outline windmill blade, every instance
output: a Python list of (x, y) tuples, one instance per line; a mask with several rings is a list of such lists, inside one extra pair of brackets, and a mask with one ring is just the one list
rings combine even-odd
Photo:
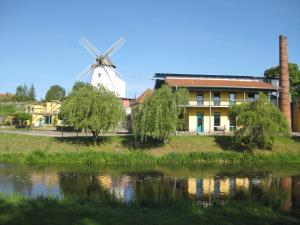
[(125, 41), (122, 37), (120, 38), (108, 49), (103, 53), (102, 57), (105, 57), (109, 55), (112, 56), (125, 42)]
[(93, 56), (97, 58), (98, 57), (101, 55), (98, 49), (91, 44), (87, 39), (83, 38), (78, 42), (82, 45), (82, 46), (90, 52)]
[(89, 66), (85, 68), (82, 72), (77, 75), (76, 80), (82, 81), (91, 71), (93, 68), (92, 64), (91, 66), (90, 64)]

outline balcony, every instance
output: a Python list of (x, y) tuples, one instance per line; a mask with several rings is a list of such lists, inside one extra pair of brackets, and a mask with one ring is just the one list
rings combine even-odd
[(189, 99), (189, 103), (188, 106), (191, 107), (225, 107), (229, 107), (236, 104), (240, 104), (244, 102), (251, 102), (255, 99), (249, 98), (248, 100), (247, 97), (244, 101), (244, 99), (235, 99), (235, 101), (231, 101), (228, 99), (222, 99), (224, 98), (217, 99), (219, 98), (215, 99), (212, 98), (210, 102), (209, 98), (204, 98), (204, 99), (200, 101), (198, 99), (198, 101), (194, 99)]

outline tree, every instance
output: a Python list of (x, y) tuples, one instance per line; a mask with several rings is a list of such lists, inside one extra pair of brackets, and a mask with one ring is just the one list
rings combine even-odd
[[(289, 67), (290, 85), (290, 91), (292, 99), (293, 100), (297, 98), (297, 97), (300, 93), (300, 73), (299, 68), (297, 64), (289, 63)], [(278, 66), (274, 67), (272, 67), (266, 70), (265, 69), (264, 76), (267, 78), (279, 78), (280, 74), (280, 67)]]
[(27, 95), (28, 100), (31, 101), (35, 101), (36, 99), (35, 89), (33, 85), (34, 84), (32, 84), (29, 89)]
[(60, 100), (65, 97), (65, 95), (66, 93), (64, 88), (58, 85), (54, 85), (50, 87), (46, 94), (45, 99), (47, 101), (56, 100)]
[(132, 128), (134, 136), (137, 141), (143, 142), (147, 141), (147, 136), (151, 137), (160, 141), (166, 142), (170, 134), (178, 129), (182, 128), (183, 124), (183, 119), (184, 109), (183, 105), (187, 103), (188, 95), (188, 91), (185, 89), (180, 89), (177, 91), (173, 92), (171, 88), (165, 85), (160, 88), (154, 91), (152, 96), (145, 100), (144, 104), (135, 106), (132, 110)]
[(21, 102), (29, 100), (28, 99), (28, 94), (27, 96), (28, 90), (28, 89), (27, 85), (23, 84), (25, 85), (21, 85), (17, 86), (16, 90), (15, 99), (17, 102)]
[[(31, 125), (32, 119), (32, 115), (27, 113), (21, 112), (19, 112), (14, 114), (14, 123), (17, 125), (22, 126), (26, 126)], [(29, 125), (28, 123), (29, 120)]]
[(26, 84), (22, 85), (17, 86), (16, 91), (16, 93), (14, 97), (14, 100), (18, 102), (31, 101), (35, 101), (35, 95), (36, 97), (35, 91), (35, 87), (34, 89), (33, 83), (29, 89), (28, 88)]
[(269, 103), (267, 97), (261, 94), (259, 98), (255, 101), (250, 103), (244, 103), (240, 105), (236, 105), (232, 106), (229, 112), (229, 116), (230, 120), (235, 121), (238, 128), (235, 132), (234, 142), (242, 147), (245, 147), (249, 149), (256, 147), (263, 149), (272, 149), (274, 142), (276, 136), (285, 135), (289, 135), (289, 128), (288, 124), (286, 120), (282, 114), (273, 104)]
[(96, 88), (89, 84), (85, 84), (80, 87), (74, 88), (68, 97), (63, 102), (61, 108), (61, 113), (60, 117), (64, 119), (64, 122), (74, 126), (78, 129), (90, 130), (96, 142), (100, 132), (107, 132), (108, 130), (116, 127), (118, 123), (122, 121), (125, 117), (125, 113), (122, 105), (119, 99), (115, 95), (114, 93), (109, 91), (102, 86)]

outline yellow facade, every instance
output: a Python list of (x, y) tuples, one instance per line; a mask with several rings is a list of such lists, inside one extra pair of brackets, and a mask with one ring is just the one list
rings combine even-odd
[[(218, 91), (220, 94), (220, 102), (216, 105), (214, 102), (214, 92), (204, 91), (200, 91), (203, 95), (203, 99), (200, 105), (197, 101), (197, 93), (200, 92), (193, 91), (189, 91), (189, 103), (186, 107), (185, 121), (184, 128), (185, 130), (193, 132), (213, 132), (217, 129), (219, 130), (230, 131), (230, 121), (228, 117), (229, 109), (231, 105), (229, 99), (229, 93), (235, 93), (235, 104), (240, 104), (244, 102), (250, 101), (247, 94), (255, 92), (239, 91)], [(219, 112), (220, 116), (220, 123), (218, 126), (214, 126), (214, 114)], [(199, 115), (203, 115), (202, 124), (203, 128), (199, 130), (199, 125), (197, 125)]]
[(40, 103), (36, 103), (30, 104), (26, 106), (26, 112), (32, 115), (32, 125), (37, 127), (44, 126), (54, 126), (61, 125), (62, 121), (58, 118), (58, 115), (60, 111), (61, 106), (61, 102), (57, 101), (52, 101), (50, 102)]

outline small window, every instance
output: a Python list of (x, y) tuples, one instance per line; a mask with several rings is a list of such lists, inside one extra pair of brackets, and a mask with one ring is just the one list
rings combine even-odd
[(248, 93), (248, 102), (251, 102), (255, 100), (255, 93)]
[(230, 94), (229, 92), (229, 104), (231, 105), (235, 105), (236, 103), (236, 93), (231, 92)]
[(221, 120), (220, 116), (220, 112), (215, 112), (214, 115), (214, 131), (217, 131), (221, 124), (220, 121), (221, 123), (220, 119)]
[(197, 101), (197, 105), (203, 105), (204, 103), (204, 99), (203, 94), (204, 93), (201, 92), (197, 93), (196, 99)]
[(213, 99), (215, 107), (216, 106), (220, 106), (220, 100), (221, 102), (220, 96), (220, 92), (214, 92), (214, 99)]
[(101, 73), (98, 73), (98, 77), (100, 78), (101, 77)]

